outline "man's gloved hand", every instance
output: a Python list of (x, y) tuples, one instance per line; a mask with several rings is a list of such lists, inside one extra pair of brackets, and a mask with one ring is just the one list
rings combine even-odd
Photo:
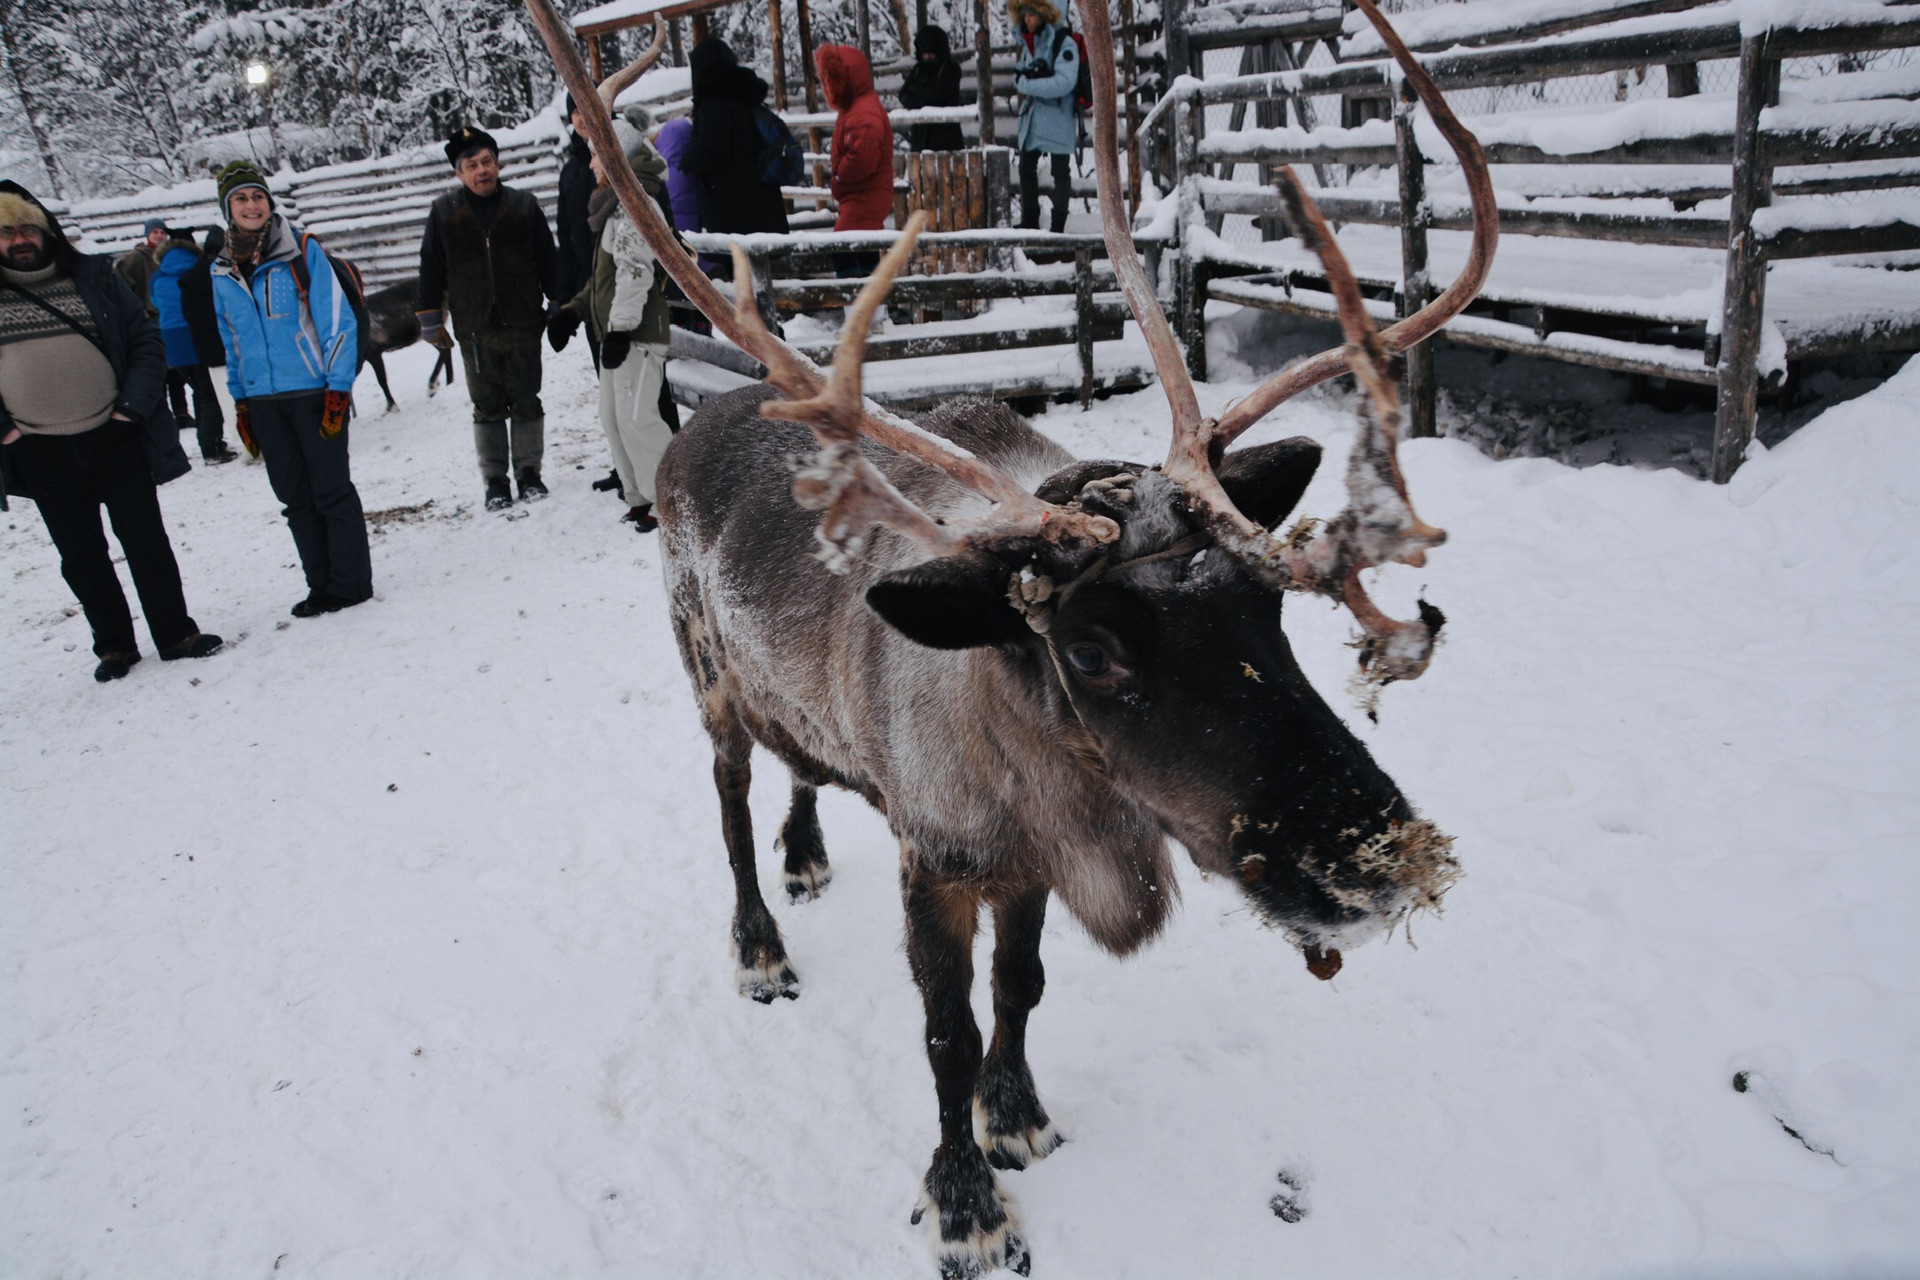
[(1014, 76), (1016, 80), (1023, 78), (1050, 78), (1053, 74), (1053, 68), (1049, 60), (1043, 59), (1015, 69)]
[(442, 351), (452, 351), (454, 344), (452, 336), (445, 328), (445, 310), (434, 310), (418, 312), (422, 340)]
[(345, 428), (351, 403), (351, 396), (348, 392), (329, 390), (325, 392), (323, 413), (320, 428), (321, 439), (328, 440), (336, 438)]
[(243, 399), (235, 402), (235, 419), (236, 433), (250, 457), (256, 459), (260, 458), (260, 452), (251, 432), (249, 401)]
[(607, 333), (601, 345), (601, 362), (604, 369), (616, 369), (623, 363), (629, 352), (632, 344), (632, 333), (628, 331)]
[(568, 308), (556, 308), (547, 320), (546, 329), (547, 339), (552, 350), (557, 353), (563, 350), (581, 323), (580, 317)]

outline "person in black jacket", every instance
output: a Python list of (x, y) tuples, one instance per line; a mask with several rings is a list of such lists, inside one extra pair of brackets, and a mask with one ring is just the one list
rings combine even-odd
[(500, 182), (497, 142), (483, 130), (465, 126), (455, 131), (444, 148), (461, 184), (433, 201), (423, 234), (417, 307), (423, 341), (449, 351), (457, 335), (474, 407), (475, 441), (489, 511), (512, 507), (509, 475), (517, 477), (522, 502), (547, 497), (540, 470), (544, 452), (544, 411), (539, 396), (542, 378), (540, 343), (548, 318), (547, 300), (561, 300), (556, 279), (556, 246), (544, 212), (533, 194)]
[(140, 658), (130, 613), (99, 517), (105, 506), (138, 592), (150, 634), (163, 660), (205, 657), (221, 648), (221, 637), (202, 634), (187, 610), (178, 568), (162, 518), (155, 487), (190, 470), (165, 398), (166, 355), (158, 326), (104, 257), (75, 252), (50, 213), (23, 186), (0, 181), (0, 508), (8, 493), (34, 500), (60, 557), (62, 573), (92, 629), (96, 679), (102, 683), (125, 676)]
[[(927, 25), (919, 28), (914, 37), (915, 65), (905, 74), (898, 98), (905, 109), (960, 106), (961, 71), (952, 57), (947, 33), (939, 26)], [(965, 143), (961, 126), (955, 122), (910, 125), (908, 132), (909, 145), (915, 151), (950, 151), (964, 149)]]
[(570, 93), (565, 100), (571, 127), (567, 152), (560, 171), (556, 221), (557, 259), (556, 278), (558, 299), (571, 299), (587, 286), (592, 274), (596, 241), (588, 225), (588, 203), (598, 182), (591, 169), (591, 150), (584, 136), (584, 121)]
[(227, 359), (212, 294), (211, 268), (225, 246), (225, 229), (215, 226), (206, 232), (198, 260), (180, 279), (181, 310), (190, 332), (199, 363), (208, 368), (224, 367)]
[[(722, 233), (789, 232), (787, 213), (778, 185), (764, 181), (759, 174), (764, 147), (754, 120), (754, 108), (766, 101), (768, 85), (748, 68), (740, 66), (732, 49), (717, 36), (709, 36), (694, 47), (690, 56), (693, 101), (692, 134), (677, 166), (698, 181), (702, 221), (705, 231)], [(721, 274), (731, 273), (731, 259), (719, 259)]]

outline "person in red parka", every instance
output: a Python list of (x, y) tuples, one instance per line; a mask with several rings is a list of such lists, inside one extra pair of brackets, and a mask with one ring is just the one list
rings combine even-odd
[[(815, 50), (816, 65), (827, 101), (838, 112), (831, 143), (830, 191), (838, 203), (835, 231), (882, 230), (893, 208), (893, 132), (887, 111), (875, 92), (868, 59), (855, 47), (829, 44)], [(841, 277), (866, 276), (878, 265), (879, 253), (836, 254), (836, 270)]]

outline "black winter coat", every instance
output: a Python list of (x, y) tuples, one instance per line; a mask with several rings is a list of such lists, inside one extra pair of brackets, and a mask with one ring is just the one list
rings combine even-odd
[(752, 110), (766, 99), (769, 87), (752, 71), (739, 65), (729, 46), (712, 35), (695, 46), (690, 56), (694, 105), (691, 137), (676, 167), (697, 179), (704, 231), (724, 233), (789, 232), (787, 213), (778, 186), (761, 181), (758, 170), (762, 149)]
[(218, 227), (208, 232), (198, 261), (180, 277), (181, 310), (190, 332), (198, 362), (209, 368), (224, 367), (226, 359), (224, 342), (221, 338), (218, 319), (213, 300), (211, 269), (225, 242), (224, 232)]
[[(904, 77), (899, 96), (900, 104), (907, 109), (927, 107), (948, 107), (960, 105), (961, 70), (951, 57), (948, 39), (943, 29), (929, 26), (921, 28), (915, 38), (915, 63)], [(966, 143), (959, 123), (912, 124), (908, 130), (909, 145), (913, 151), (947, 151), (964, 149)]]
[(591, 150), (585, 139), (575, 134), (572, 138), (559, 177), (556, 237), (557, 265), (557, 298), (570, 299), (586, 286), (592, 275), (596, 240), (587, 223), (588, 203), (598, 183), (591, 170)]
[[(48, 212), (49, 242), (55, 261), (70, 272), (94, 322), (100, 341), (121, 391), (113, 409), (140, 425), (143, 445), (154, 482), (160, 485), (187, 473), (191, 468), (179, 441), (179, 428), (165, 396), (167, 367), (164, 342), (157, 324), (105, 257), (77, 253)], [(32, 498), (33, 493), (17, 488), (6, 447), (0, 445), (0, 510), (5, 509), (8, 495)], [(0, 401), (0, 439), (15, 429), (13, 420)], [(24, 188), (8, 180), (0, 188), (39, 204)]]

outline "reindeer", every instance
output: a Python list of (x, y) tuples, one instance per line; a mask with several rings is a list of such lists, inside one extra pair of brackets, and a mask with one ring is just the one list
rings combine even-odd
[[(1003, 1265), (1026, 1274), (1031, 1256), (993, 1170), (1025, 1168), (1063, 1141), (1037, 1094), (1024, 1053), (1025, 1028), (1045, 986), (1038, 941), (1053, 896), (1108, 950), (1124, 957), (1159, 933), (1176, 898), (1169, 836), (1205, 871), (1230, 878), (1322, 979), (1339, 969), (1343, 950), (1438, 902), (1460, 871), (1448, 837), (1422, 818), (1301, 674), (1280, 624), (1284, 593), (1309, 590), (1345, 602), (1361, 627), (1361, 670), (1376, 685), (1425, 670), (1443, 616), (1422, 601), (1417, 619), (1394, 621), (1369, 601), (1360, 575), (1391, 560), (1415, 565), (1446, 536), (1416, 516), (1395, 458), (1399, 412), (1392, 355), (1431, 333), (1475, 296), (1490, 264), (1497, 226), (1483, 154), (1371, 2), (1359, 0), (1460, 157), (1474, 190), (1475, 246), (1467, 272), (1425, 311), (1377, 334), (1366, 319), (1357, 286), (1305, 189), (1283, 173), (1294, 229), (1319, 251), (1339, 300), (1345, 346), (1278, 375), (1218, 420), (1206, 419), (1136, 252), (1119, 198), (1111, 29), (1104, 0), (1082, 2), (1093, 66), (1099, 194), (1108, 251), (1172, 408), (1172, 445), (1162, 464), (1074, 459), (999, 404), (957, 399), (912, 424), (863, 401), (860, 367), (868, 326), (924, 223), (916, 216), (850, 309), (831, 373), (820, 371), (764, 328), (740, 267), (733, 309), (680, 250), (624, 167), (611, 167), (623, 203), (674, 278), (718, 328), (768, 367), (767, 383), (711, 400), (672, 442), (657, 477), (673, 628), (713, 747), (723, 834), (737, 889), (732, 935), (740, 991), (760, 1002), (797, 998), (801, 985), (759, 886), (748, 796), (752, 745), (767, 747), (792, 773), (791, 808), (778, 836), (789, 899), (813, 899), (831, 876), (815, 805), (820, 785), (855, 790), (885, 816), (900, 845), (908, 962), (923, 999), (940, 1134), (912, 1221), (927, 1225), (942, 1276), (975, 1276)], [(1318, 466), (1319, 446), (1301, 437), (1227, 453), (1230, 442), (1288, 395), (1349, 368), (1365, 391), (1344, 513), (1275, 537)], [(993, 915), (993, 1038), (984, 1045), (969, 1004), (973, 940), (983, 905)], [(548, 0), (527, 0), (577, 100), (589, 101), (588, 82)], [(587, 122), (596, 147), (614, 144), (599, 114)]]

